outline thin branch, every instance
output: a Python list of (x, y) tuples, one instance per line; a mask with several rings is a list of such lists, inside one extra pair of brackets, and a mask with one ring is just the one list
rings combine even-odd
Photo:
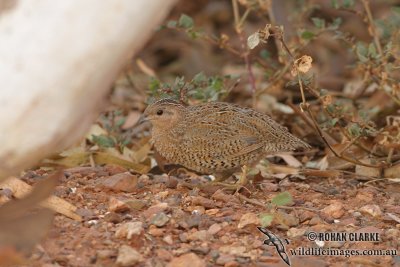
[(249, 52), (247, 48), (247, 46), (242, 33), (238, 32), (240, 38), (243, 51), (243, 56), (248, 74), (249, 78), (249, 83), (251, 87), (252, 95), (252, 101), (253, 109), (256, 105), (256, 90), (257, 92), (256, 84), (256, 80), (253, 73), (251, 61), (249, 56)]
[[(238, 196), (240, 200), (245, 201), (254, 205), (266, 208), (266, 204), (264, 204), (259, 201), (255, 199), (251, 199), (244, 196), (244, 195), (239, 194), (236, 196)], [(280, 209), (291, 210), (296, 210), (300, 209), (309, 211), (314, 212), (318, 212), (320, 211), (316, 209), (299, 206), (289, 207), (291, 206), (277, 206), (276, 208)]]
[(235, 29), (239, 24), (239, 10), (237, 0), (232, 0), (233, 11), (234, 17)]
[(252, 95), (252, 102), (253, 108), (255, 107), (256, 103), (256, 92), (257, 90), (256, 85), (256, 81), (252, 70), (252, 66), (249, 54), (249, 49), (247, 48), (247, 44), (242, 31), (242, 25), (245, 20), (247, 17), (250, 11), (248, 8), (241, 19), (239, 19), (239, 12), (238, 7), (237, 0), (232, 0), (233, 10), (235, 21), (235, 29), (239, 37), (241, 43), (241, 47), (242, 51), (241, 55), (244, 59), (249, 78), (249, 83), (251, 87)]
[(373, 38), (379, 54), (381, 58), (383, 57), (383, 53), (379, 38), (378, 34), (377, 34), (373, 19), (371, 11), (369, 5), (369, 1), (367, 0), (362, 0), (362, 3), (366, 12), (368, 21), (369, 22), (370, 32), (370, 33)]
[(315, 118), (307, 105), (306, 104), (305, 109), (312, 120), (315, 128), (322, 139), (327, 146), (335, 156), (339, 158), (354, 164), (363, 166), (367, 167), (378, 168), (382, 168), (388, 166), (388, 164), (383, 163), (378, 165), (368, 164), (369, 163), (364, 163), (356, 159), (350, 158), (346, 156), (341, 153), (336, 152), (336, 151), (329, 143), (326, 139)]

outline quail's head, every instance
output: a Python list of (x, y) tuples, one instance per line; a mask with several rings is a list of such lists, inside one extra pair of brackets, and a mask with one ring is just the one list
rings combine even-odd
[(154, 128), (161, 130), (165, 130), (170, 128), (177, 124), (182, 119), (184, 112), (185, 107), (181, 104), (173, 100), (169, 99), (164, 99), (156, 102), (148, 106), (142, 115), (141, 122), (146, 121), (150, 121)]

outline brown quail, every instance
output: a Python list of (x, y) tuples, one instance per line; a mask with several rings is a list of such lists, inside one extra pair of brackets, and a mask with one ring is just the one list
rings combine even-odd
[(205, 174), (214, 174), (218, 177), (225, 178), (244, 166), (256, 164), (262, 157), (269, 153), (293, 150), (297, 148), (309, 148), (309, 145), (293, 135), (285, 128), (266, 115), (249, 108), (245, 108), (232, 104), (220, 102), (214, 102), (190, 106), (185, 106), (171, 99), (162, 99), (148, 106), (142, 116), (142, 120), (149, 120), (152, 124), (152, 136), (151, 141), (158, 153), (170, 163), (177, 164), (194, 171)]

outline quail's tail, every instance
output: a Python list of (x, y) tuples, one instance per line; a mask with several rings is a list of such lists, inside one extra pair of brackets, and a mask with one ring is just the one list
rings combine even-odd
[(266, 151), (271, 152), (275, 152), (292, 151), (298, 149), (304, 149), (306, 150), (312, 148), (309, 144), (298, 138), (289, 133), (285, 133), (277, 142), (268, 142), (266, 147)]

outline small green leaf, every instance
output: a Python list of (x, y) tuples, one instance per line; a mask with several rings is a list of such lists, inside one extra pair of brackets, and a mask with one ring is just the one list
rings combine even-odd
[(207, 77), (205, 76), (203, 72), (201, 72), (199, 73), (194, 76), (192, 81), (196, 84), (199, 84), (204, 82), (207, 81)]
[(116, 143), (115, 142), (111, 137), (104, 135), (92, 135), (93, 142), (101, 147), (105, 148), (108, 147), (115, 147)]
[(277, 205), (277, 206), (281, 206), (291, 204), (293, 203), (293, 200), (291, 194), (289, 192), (285, 191), (285, 192), (280, 193), (274, 197), (271, 201), (271, 203)]
[(356, 53), (360, 61), (364, 62), (368, 61), (368, 50), (365, 44), (361, 42), (358, 42), (356, 45)]
[(315, 35), (313, 32), (307, 31), (303, 31), (301, 35), (301, 38), (307, 40), (308, 40), (312, 39)]
[(348, 8), (352, 7), (353, 5), (354, 7), (354, 0), (343, 0), (343, 7)]
[(115, 124), (118, 129), (120, 127), (125, 123), (126, 119), (126, 118), (121, 118), (115, 122), (117, 123)]
[(266, 227), (270, 226), (273, 220), (274, 216), (274, 215), (266, 213), (262, 213), (264, 214), (260, 214), (260, 222), (262, 227)]
[(264, 59), (269, 59), (271, 57), (271, 53), (267, 50), (266, 49), (262, 49), (260, 52), (260, 56)]
[(368, 47), (368, 55), (373, 58), (375, 58), (379, 55), (377, 55), (377, 51), (375, 45), (372, 43), (370, 43)]
[(332, 22), (330, 26), (331, 29), (336, 29), (340, 26), (342, 22), (342, 18), (338, 17), (336, 18), (335, 18)]
[(328, 104), (326, 108), (329, 113), (335, 113), (336, 109), (335, 105), (333, 104)]
[(332, 127), (336, 125), (336, 123), (340, 120), (337, 118), (332, 118), (334, 119), (330, 120), (330, 124)]
[(329, 91), (326, 89), (322, 88), (321, 90), (320, 88), (320, 96), (325, 96), (329, 94)]
[(394, 6), (396, 7), (392, 7), (391, 9), (395, 14), (400, 16), (400, 6)]
[(167, 22), (166, 26), (169, 28), (176, 28), (177, 24), (178, 24), (177, 21), (173, 20), (171, 20)]
[(331, 0), (331, 6), (336, 9), (337, 9), (341, 6), (340, 5), (337, 0)]
[(349, 134), (353, 137), (357, 137), (361, 135), (362, 130), (359, 125), (355, 123), (351, 123), (348, 127), (348, 130)]
[(150, 80), (149, 84), (149, 88), (152, 93), (156, 93), (154, 92), (157, 91), (160, 87), (160, 81), (153, 77), (151, 77)]
[(193, 27), (194, 23), (193, 19), (189, 16), (185, 14), (182, 14), (179, 19), (178, 24), (178, 26), (188, 29)]
[(318, 17), (314, 17), (310, 19), (312, 20), (312, 21), (316, 27), (321, 29), (324, 28), (325, 28), (325, 21), (324, 19), (316, 18)]
[(223, 83), (222, 79), (221, 79), (218, 77), (213, 77), (211, 80), (211, 85), (210, 83), (211, 88), (212, 88), (216, 91), (220, 91), (223, 87)]

